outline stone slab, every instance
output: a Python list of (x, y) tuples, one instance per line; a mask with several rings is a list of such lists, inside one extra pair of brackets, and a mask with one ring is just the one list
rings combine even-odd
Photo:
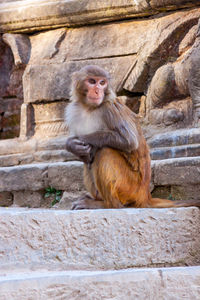
[(17, 165), (25, 164), (29, 164), (34, 162), (61, 161), (76, 160), (75, 156), (71, 153), (65, 150), (65, 147), (67, 136), (61, 136), (52, 138), (44, 139), (37, 139), (33, 138), (28, 140), (19, 138), (6, 140), (0, 140), (0, 166), (3, 167)]
[(52, 186), (57, 189), (75, 191), (83, 189), (82, 176), (83, 163), (76, 161), (72, 162), (52, 163), (30, 164), (20, 166), (6, 167), (0, 167), (0, 192), (13, 191), (36, 191), (44, 189), (50, 186)]
[(26, 69), (23, 77), (24, 93), (24, 103), (31, 103), (52, 102), (56, 100), (68, 100), (70, 96), (71, 74), (74, 72), (79, 70), (86, 65), (91, 64), (98, 65), (106, 69), (111, 75), (118, 74), (113, 81), (113, 88), (118, 91), (122, 85), (123, 79), (128, 74), (130, 69), (134, 63), (134, 55), (130, 56), (116, 57), (112, 57), (108, 60), (107, 58), (100, 59), (88, 59), (81, 61), (77, 61), (65, 62), (61, 64), (57, 64), (53, 63), (49, 65), (29, 65)]
[(100, 23), (142, 16), (146, 16), (156, 14), (163, 10), (173, 10), (179, 8), (192, 7), (199, 4), (197, 0), (187, 1), (189, 0), (167, 0), (163, 1), (161, 0), (157, 1), (137, 0), (112, 0), (102, 1), (82, 0), (84, 1), (72, 0), (68, 1), (62, 0), (55, 0), (50, 2), (46, 0), (34, 1), (36, 0), (31, 0), (27, 1), (0, 1), (0, 31), (3, 32), (9, 31), (10, 32), (29, 32), (55, 28), (63, 26), (78, 26), (88, 24)]
[(172, 147), (181, 145), (194, 144), (200, 144), (200, 132), (199, 128), (190, 128), (188, 129), (184, 129), (176, 130), (168, 132), (157, 134), (154, 136), (148, 139), (148, 143), (150, 147), (150, 148), (165, 147)]
[(6, 272), (38, 270), (52, 270), (56, 271), (67, 270), (97, 270), (120, 269), (136, 267), (142, 267), (198, 265), (200, 261), (199, 245), (200, 227), (200, 209), (194, 208), (162, 209), (129, 209), (72, 211), (56, 210), (0, 208), (0, 254), (1, 275)]
[[(26, 161), (21, 161), (22, 165), (6, 167), (0, 167), (0, 192), (27, 191), (34, 191), (43, 190), (49, 186), (52, 186), (57, 189), (70, 192), (76, 192), (84, 190), (83, 179), (83, 163), (79, 161), (55, 162), (38, 163), (26, 164)], [(194, 157), (187, 157), (173, 158), (161, 160), (152, 160), (151, 164), (152, 168), (152, 183), (156, 186), (190, 186), (199, 185), (200, 181), (200, 156)], [(49, 156), (52, 160), (56, 159), (65, 160), (65, 154), (62, 159), (62, 153), (59, 152), (59, 156), (53, 156), (54, 152), (50, 153), (46, 151), (44, 152), (37, 152), (35, 159), (42, 161), (48, 160)], [(18, 159), (21, 159), (19, 155)]]
[(0, 191), (7, 191), (30, 190), (39, 190), (43, 188), (48, 186), (47, 181), (47, 171), (48, 165), (46, 164), (38, 164), (36, 165), (28, 165), (13, 167), (8, 167), (0, 168)]
[(62, 162), (49, 164), (48, 169), (48, 178), (49, 186), (52, 186), (57, 189), (68, 191), (77, 191), (82, 190), (84, 189), (83, 180), (83, 163), (78, 161), (74, 161), (65, 163)]
[(20, 153), (24, 153), (26, 152), (30, 154), (30, 153), (34, 153), (36, 150), (37, 144), (37, 140), (33, 139), (25, 140), (21, 140), (20, 138), (16, 138), (14, 139), (0, 140), (0, 155), (6, 155)]
[(186, 157), (191, 157), (200, 156), (200, 144), (187, 144), (189, 145), (184, 145), (172, 147), (162, 147), (151, 149), (150, 153), (151, 155), (151, 159), (154, 160), (160, 160), (173, 158)]
[(17, 191), (13, 193), (13, 206), (22, 207), (32, 207), (30, 208), (37, 207), (41, 207), (43, 202), (44, 202), (45, 198), (44, 196), (44, 192), (42, 193), (43, 192), (25, 191)]
[(15, 300), (19, 299), (24, 300), (28, 299), (32, 300), (39, 299), (43, 300), (46, 299), (52, 300), (65, 299), (85, 299), (89, 300), (106, 299), (114, 299), (119, 300), (124, 299), (129, 300), (136, 299), (140, 300), (181, 299), (200, 299), (200, 267), (180, 267), (178, 268), (173, 268), (135, 269), (115, 271), (77, 272), (35, 272), (27, 274), (16, 274), (0, 277), (0, 300), (6, 300), (10, 299)]
[(187, 185), (193, 184), (191, 185), (199, 184), (200, 182), (200, 156), (196, 157), (186, 157), (173, 159), (161, 160), (152, 161), (153, 175), (154, 173), (153, 180), (154, 185), (163, 185), (161, 186), (170, 185), (178, 185), (182, 186)]
[(0, 206), (5, 206), (7, 207), (12, 205), (13, 203), (13, 197), (12, 193), (8, 192), (0, 192)]
[(21, 165), (35, 163), (40, 163), (61, 162), (76, 160), (77, 158), (66, 150), (47, 150), (45, 151), (40, 151), (33, 153), (27, 154), (29, 153), (23, 153), (7, 155), (0, 155), (0, 167), (7, 167)]
[[(165, 62), (160, 60), (160, 56), (166, 56), (165, 51), (169, 52), (167, 44), (171, 43), (172, 35), (178, 34), (184, 38), (186, 28), (187, 28), (197, 23), (200, 16), (200, 8), (195, 9), (179, 11), (172, 14), (167, 14), (161, 18), (151, 19), (134, 20), (108, 24), (66, 29), (64, 28), (40, 33), (30, 37), (31, 49), (31, 53), (29, 63), (25, 71), (23, 79), (24, 91), (24, 98), (26, 103), (37, 103), (69, 99), (71, 79), (71, 74), (85, 65), (92, 64), (96, 64), (106, 69), (110, 73), (113, 78), (113, 87), (118, 93), (122, 93), (123, 89), (134, 92), (146, 93), (147, 86), (145, 84), (154, 73), (158, 67)], [(55, 113), (58, 117), (60, 112)], [(92, 44), (87, 42), (92, 40)], [(174, 43), (178, 43), (177, 39)]]

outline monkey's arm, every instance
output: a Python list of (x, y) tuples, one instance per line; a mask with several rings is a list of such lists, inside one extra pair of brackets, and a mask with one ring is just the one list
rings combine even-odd
[(132, 112), (124, 105), (120, 103), (116, 102), (117, 103), (110, 103), (105, 105), (102, 111), (102, 117), (105, 124), (108, 129), (104, 130), (100, 130), (90, 134), (81, 136), (80, 135), (79, 139), (86, 144), (91, 145), (96, 148), (109, 147), (123, 151), (127, 152), (131, 152), (137, 149), (139, 145), (138, 135), (136, 121), (133, 117)]
[(103, 131), (98, 131), (94, 133), (82, 136), (79, 137), (80, 140), (91, 145), (96, 148), (99, 148), (108, 147), (127, 152), (131, 152), (137, 148), (134, 141), (132, 141), (119, 133), (117, 131), (105, 130)]

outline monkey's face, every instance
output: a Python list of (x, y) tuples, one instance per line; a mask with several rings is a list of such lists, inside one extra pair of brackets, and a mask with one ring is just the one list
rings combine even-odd
[(93, 77), (89, 77), (84, 81), (84, 85), (86, 94), (86, 98), (87, 104), (95, 107), (101, 105), (104, 99), (106, 88), (107, 90), (108, 84), (107, 79), (103, 77), (99, 77), (91, 76)]

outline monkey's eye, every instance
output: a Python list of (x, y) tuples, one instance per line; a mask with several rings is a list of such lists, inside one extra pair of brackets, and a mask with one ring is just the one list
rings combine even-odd
[(100, 82), (100, 86), (101, 84), (102, 86), (106, 84), (106, 81), (105, 80), (101, 80)]
[(96, 84), (96, 80), (93, 78), (89, 78), (88, 81), (90, 84)]

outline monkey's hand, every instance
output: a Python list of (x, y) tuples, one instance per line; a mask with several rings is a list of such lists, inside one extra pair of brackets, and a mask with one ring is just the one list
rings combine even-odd
[(67, 151), (71, 152), (72, 153), (77, 156), (80, 160), (87, 164), (91, 162), (92, 158), (91, 157), (92, 146), (83, 142), (84, 141), (79, 140), (79, 138), (75, 136), (74, 136), (67, 138), (66, 147)]

